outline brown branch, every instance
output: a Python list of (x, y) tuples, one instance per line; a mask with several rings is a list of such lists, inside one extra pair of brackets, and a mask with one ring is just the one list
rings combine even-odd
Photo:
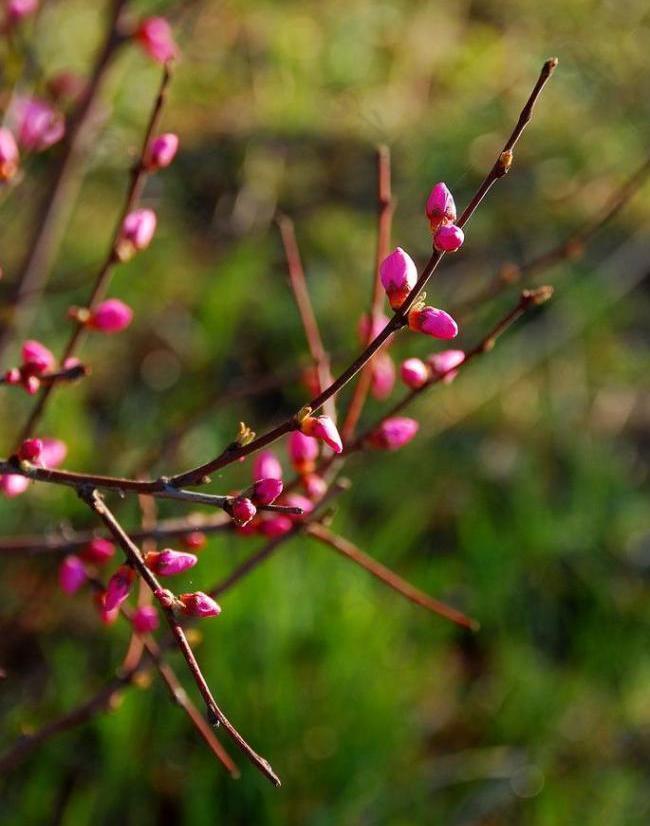
[[(322, 407), (327, 400), (335, 396), (367, 363), (372, 357), (396, 332), (406, 326), (408, 311), (422, 291), (445, 254), (435, 250), (424, 268), (414, 288), (380, 333), (332, 384), (306, 405), (313, 412)], [(512, 163), (513, 150), (531, 118), (535, 104), (541, 92), (557, 65), (557, 59), (553, 58), (546, 62), (511, 134), (491, 169), (457, 222), (461, 228), (465, 225), (494, 183), (508, 172)], [(170, 483), (177, 486), (202, 484), (208, 475), (268, 445), (297, 428), (297, 419), (292, 417), (273, 429), (244, 445), (235, 442), (230, 445), (216, 458), (171, 478)]]
[[(62, 381), (74, 381), (80, 378), (88, 376), (90, 372), (89, 368), (85, 365), (81, 364), (76, 364), (71, 367), (38, 375), (38, 379), (41, 384), (53, 384)], [(0, 385), (9, 385), (13, 384), (7, 380), (6, 376), (0, 376)]]
[(456, 624), (476, 631), (479, 627), (479, 623), (451, 606), (430, 596), (403, 579), (393, 571), (362, 551), (348, 540), (336, 534), (320, 523), (313, 523), (306, 528), (306, 533), (353, 562), (371, 574), (386, 585), (412, 602)]

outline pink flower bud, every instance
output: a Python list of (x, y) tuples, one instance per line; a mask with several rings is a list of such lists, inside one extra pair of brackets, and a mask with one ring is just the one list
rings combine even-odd
[(180, 594), (179, 601), (182, 606), (183, 613), (189, 616), (198, 617), (207, 617), (218, 616), (221, 612), (221, 607), (209, 596), (202, 592)]
[(10, 369), (5, 373), (4, 378), (5, 382), (10, 385), (16, 385), (21, 383), (22, 379), (21, 371), (15, 367)]
[(103, 599), (104, 601), (104, 595), (98, 593), (93, 596), (93, 601), (103, 624), (110, 625), (114, 623), (119, 618), (119, 606), (112, 609), (110, 611), (105, 609)]
[(444, 311), (430, 306), (416, 307), (409, 312), (408, 321), (409, 327), (413, 330), (424, 333), (435, 338), (444, 339), (450, 339), (455, 337), (458, 333), (458, 326), (452, 317)]
[(65, 122), (64, 117), (45, 101), (34, 98), (21, 98), (14, 104), (14, 114), (18, 125), (17, 134), (18, 142), (25, 151), (32, 152), (40, 152), (45, 150), (62, 139), (65, 133)]
[(232, 500), (230, 507), (230, 512), (233, 519), (238, 526), (243, 526), (250, 522), (257, 513), (257, 509), (251, 500), (245, 497), (240, 496)]
[(40, 387), (41, 383), (37, 377), (33, 375), (27, 375), (23, 381), (23, 385), (26, 391), (30, 395), (35, 395), (38, 391)]
[(161, 576), (172, 576), (183, 572), (197, 565), (198, 559), (194, 554), (176, 551), (172, 549), (165, 549), (159, 552), (154, 551), (148, 552), (145, 556), (145, 563), (150, 570)]
[(17, 171), (19, 163), (19, 153), (17, 145), (12, 132), (4, 127), (0, 127), (0, 182), (4, 182), (13, 178)]
[(308, 473), (312, 471), (319, 452), (318, 444), (316, 440), (296, 430), (290, 434), (288, 442), (288, 451), (290, 460), (295, 470), (300, 474)]
[(127, 261), (137, 252), (146, 249), (150, 244), (156, 230), (157, 218), (154, 211), (146, 208), (133, 210), (125, 217), (116, 247), (117, 255), (121, 261)]
[(41, 464), (47, 468), (58, 468), (64, 461), (67, 454), (67, 445), (61, 440), (44, 436), (41, 440), (42, 444), (41, 459)]
[(375, 447), (383, 449), (394, 450), (400, 448), (413, 439), (419, 428), (418, 422), (413, 419), (405, 417), (394, 417), (384, 420), (371, 436), (369, 440), (371, 444)]
[(179, 140), (177, 135), (173, 133), (164, 133), (155, 138), (148, 147), (147, 157), (145, 163), (148, 170), (152, 172), (168, 167), (172, 162), (177, 152), (179, 144)]
[(118, 299), (109, 299), (102, 302), (93, 310), (91, 310), (87, 323), (88, 327), (94, 330), (110, 334), (119, 332), (128, 327), (133, 319), (133, 312), (130, 307)]
[(376, 354), (371, 363), (372, 374), (371, 377), (371, 390), (373, 397), (379, 400), (386, 400), (391, 393), (395, 382), (395, 366), (392, 357), (386, 352), (380, 352)]
[(274, 538), (282, 536), (288, 533), (292, 529), (293, 525), (291, 518), (281, 514), (276, 514), (262, 520), (259, 527), (260, 532), (265, 536), (269, 538)]
[(7, 20), (9, 24), (15, 24), (19, 22), (23, 19), (35, 13), (38, 7), (38, 0), (10, 0), (7, 4)]
[(169, 23), (163, 17), (151, 17), (142, 20), (135, 34), (136, 39), (148, 55), (154, 60), (160, 63), (164, 63), (175, 58), (178, 52)]
[(406, 386), (412, 389), (417, 389), (423, 386), (427, 381), (429, 377), (429, 372), (426, 365), (421, 359), (415, 358), (409, 358), (402, 363), (400, 371), (402, 380)]
[(435, 249), (440, 252), (444, 252), (449, 253), (457, 251), (462, 245), (464, 241), (464, 234), (462, 229), (455, 225), (443, 225), (435, 232), (433, 241)]
[(253, 480), (262, 479), (276, 479), (281, 480), (283, 474), (281, 464), (272, 451), (263, 451), (255, 457), (252, 468), (252, 472)]
[(308, 497), (313, 500), (318, 500), (327, 492), (327, 484), (323, 478), (314, 473), (310, 473), (303, 476), (301, 480), (305, 491)]
[(135, 572), (129, 565), (121, 565), (109, 580), (106, 589), (104, 596), (104, 607), (106, 611), (111, 611), (117, 608), (128, 598), (132, 584), (135, 578)]
[(433, 233), (442, 225), (448, 223), (453, 223), (456, 219), (456, 206), (452, 195), (450, 191), (444, 183), (440, 182), (434, 186), (427, 200), (425, 211), (430, 223)]
[(267, 505), (273, 503), (282, 492), (283, 488), (283, 482), (279, 479), (268, 478), (256, 481), (253, 486), (252, 498), (256, 505)]
[(407, 253), (402, 248), (398, 247), (380, 264), (380, 276), (382, 284), (387, 293), (392, 309), (398, 309), (415, 286), (417, 282), (418, 275), (416, 265)]
[(140, 634), (146, 634), (154, 631), (158, 628), (159, 622), (158, 613), (155, 607), (150, 605), (144, 605), (135, 609), (132, 616), (132, 625), (135, 631)]
[(0, 477), (0, 491), (6, 498), (13, 498), (20, 495), (26, 491), (29, 486), (30, 480), (23, 476), (15, 474), (7, 474)]
[(207, 540), (206, 535), (200, 531), (193, 531), (183, 536), (180, 540), (182, 545), (189, 550), (199, 550), (206, 546)]
[(37, 462), (41, 455), (43, 448), (43, 442), (37, 438), (24, 440), (18, 452), (19, 459), (29, 462)]
[(361, 316), (358, 327), (358, 333), (361, 344), (366, 345), (371, 341), (377, 337), (389, 321), (388, 317), (384, 313), (380, 313), (373, 316), (371, 321), (369, 314), (365, 314)]
[(26, 340), (22, 346), (21, 353), (24, 366), (28, 366), (34, 373), (39, 374), (52, 370), (55, 364), (55, 359), (51, 351), (39, 342), (34, 340)]
[(82, 558), (89, 563), (103, 564), (113, 557), (115, 550), (115, 546), (110, 540), (98, 537), (92, 539), (85, 547), (81, 553)]
[(59, 583), (62, 590), (69, 595), (73, 594), (82, 587), (87, 578), (85, 568), (81, 559), (74, 555), (67, 555), (62, 561), (59, 568)]
[(301, 430), (303, 434), (322, 440), (337, 454), (343, 451), (342, 441), (335, 424), (329, 416), (318, 416), (314, 417), (308, 416), (301, 422)]
[(458, 370), (453, 368), (458, 367), (465, 359), (465, 353), (461, 350), (447, 350), (432, 355), (427, 360), (434, 374), (441, 379), (442, 383), (450, 383), (456, 377)]

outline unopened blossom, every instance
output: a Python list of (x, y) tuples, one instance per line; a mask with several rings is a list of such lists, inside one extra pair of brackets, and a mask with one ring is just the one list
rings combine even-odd
[(132, 615), (131, 621), (134, 629), (137, 633), (142, 634), (153, 632), (158, 628), (159, 622), (158, 612), (154, 606), (148, 605), (144, 605), (136, 608)]
[(31, 481), (26, 477), (16, 474), (6, 474), (1, 476), (0, 477), (0, 493), (8, 498), (13, 498), (20, 495), (26, 491)]
[(168, 167), (172, 162), (178, 150), (179, 142), (178, 136), (173, 133), (163, 133), (152, 140), (148, 148), (145, 160), (145, 166), (149, 172), (153, 172)]
[(18, 451), (18, 457), (22, 460), (33, 463), (38, 461), (40, 459), (43, 449), (43, 443), (41, 439), (35, 438), (31, 438), (23, 441)]
[(199, 550), (206, 546), (207, 540), (205, 533), (198, 531), (191, 531), (181, 537), (180, 541), (185, 548), (189, 550)]
[(104, 564), (114, 556), (115, 551), (115, 547), (114, 543), (106, 539), (97, 536), (89, 541), (80, 553), (83, 559), (91, 563), (100, 564)]
[(267, 478), (256, 481), (253, 486), (251, 497), (254, 503), (258, 505), (267, 505), (273, 503), (282, 492), (283, 488), (283, 482), (279, 479)]
[(13, 107), (15, 120), (17, 124), (16, 134), (18, 142), (21, 148), (28, 152), (40, 152), (45, 150), (62, 139), (65, 133), (65, 121), (63, 115), (45, 101), (35, 98), (20, 98)]
[(147, 18), (141, 21), (135, 33), (135, 37), (146, 53), (154, 60), (160, 63), (164, 63), (175, 58), (179, 52), (174, 39), (170, 25), (165, 18), (156, 16)]
[(15, 385), (20, 384), (22, 380), (22, 376), (21, 372), (19, 368), (14, 367), (6, 371), (4, 375), (4, 380), (7, 384), (11, 385)]
[(315, 473), (309, 473), (302, 476), (301, 479), (302, 485), (308, 497), (313, 500), (318, 500), (327, 492), (327, 483), (322, 477)]
[(119, 299), (107, 299), (90, 311), (86, 325), (91, 329), (101, 332), (110, 334), (120, 332), (129, 326), (133, 318), (133, 312), (131, 308)]
[(95, 593), (93, 596), (93, 602), (103, 624), (110, 625), (117, 621), (120, 611), (118, 606), (110, 610), (106, 610), (104, 603), (104, 593)]
[(25, 18), (34, 14), (38, 8), (38, 0), (8, 0), (7, 5), (7, 22), (10, 24), (16, 24)]
[(155, 573), (161, 576), (172, 576), (183, 572), (197, 565), (198, 559), (196, 555), (189, 553), (176, 551), (172, 549), (165, 549), (159, 552), (153, 551), (146, 553), (145, 558), (145, 563), (147, 567)]
[(462, 229), (455, 225), (443, 225), (435, 232), (433, 240), (434, 247), (437, 251), (449, 253), (457, 251), (462, 245), (464, 241), (464, 234)]
[(425, 211), (433, 233), (441, 226), (449, 223), (453, 223), (456, 219), (456, 206), (452, 195), (445, 183), (439, 182), (433, 188), (427, 200)]
[(38, 341), (34, 340), (26, 340), (23, 344), (21, 350), (21, 354), (24, 367), (28, 367), (36, 374), (41, 374), (52, 370), (56, 361), (54, 356), (50, 350)]
[(257, 510), (253, 502), (246, 497), (240, 496), (233, 499), (229, 507), (229, 511), (233, 519), (238, 526), (243, 526), (250, 522), (256, 514)]
[(427, 381), (429, 376), (429, 372), (425, 363), (420, 358), (409, 358), (403, 362), (400, 369), (400, 373), (402, 380), (406, 386), (412, 389), (417, 389), (423, 386)]
[(276, 538), (284, 535), (291, 531), (293, 524), (291, 518), (283, 514), (274, 514), (265, 518), (260, 522), (259, 531), (265, 536), (269, 538)]
[(369, 439), (370, 443), (375, 447), (383, 449), (394, 450), (399, 449), (413, 439), (419, 429), (419, 425), (417, 421), (411, 418), (398, 416), (386, 419), (379, 426), (372, 434)]
[(307, 416), (301, 423), (301, 432), (306, 435), (320, 440), (324, 442), (336, 453), (341, 453), (343, 449), (342, 441), (335, 424), (329, 416)]
[(264, 479), (282, 479), (283, 474), (280, 462), (272, 451), (268, 450), (259, 453), (255, 458), (253, 462), (252, 471), (253, 480)]
[(416, 264), (402, 248), (398, 247), (384, 259), (380, 266), (380, 279), (389, 299), (392, 309), (398, 309), (402, 304), (416, 284), (418, 276)]
[(453, 368), (458, 367), (465, 359), (465, 353), (461, 350), (446, 350), (430, 356), (427, 360), (434, 374), (439, 377), (443, 383), (450, 383), (456, 377), (458, 370)]
[(297, 473), (302, 474), (313, 471), (319, 451), (318, 442), (314, 438), (305, 435), (301, 432), (297, 430), (291, 433), (288, 440), (288, 451), (290, 460)]
[(42, 447), (40, 461), (44, 468), (58, 468), (64, 461), (67, 454), (67, 446), (65, 442), (59, 439), (48, 437), (41, 437)]
[(19, 150), (12, 132), (8, 129), (4, 127), (0, 127), (0, 183), (8, 181), (12, 179), (17, 171), (19, 163)]
[(86, 581), (87, 576), (83, 562), (78, 556), (70, 554), (64, 557), (60, 565), (58, 574), (60, 587), (67, 594), (71, 595), (81, 588)]
[(119, 607), (128, 597), (130, 592), (131, 586), (135, 578), (135, 572), (129, 565), (121, 565), (109, 580), (104, 595), (104, 607), (108, 612)]
[(408, 324), (411, 329), (439, 339), (450, 339), (455, 337), (458, 333), (458, 327), (454, 319), (447, 313), (443, 310), (429, 306), (417, 306), (409, 312), (408, 319)]
[(388, 323), (390, 319), (383, 313), (377, 313), (371, 317), (367, 314), (362, 315), (359, 321), (358, 328), (359, 337), (361, 344), (366, 345), (378, 336)]
[(387, 399), (390, 395), (394, 387), (396, 371), (394, 362), (391, 356), (386, 352), (378, 352), (373, 359), (370, 366), (371, 370), (371, 392), (373, 397), (381, 401)]
[(184, 614), (194, 617), (207, 617), (218, 616), (221, 612), (221, 608), (217, 602), (205, 593), (201, 592), (181, 594), (178, 598)]
[(151, 242), (155, 233), (157, 222), (156, 212), (145, 207), (131, 211), (124, 219), (116, 246), (116, 254), (121, 261), (126, 261), (133, 257), (136, 253), (147, 248)]

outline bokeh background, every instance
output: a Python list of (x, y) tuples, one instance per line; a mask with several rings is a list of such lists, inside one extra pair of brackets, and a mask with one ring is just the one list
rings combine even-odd
[[(157, 681), (126, 691), (111, 712), (56, 738), (3, 779), (0, 823), (25, 824), (338, 824), (497, 824), (633, 826), (650, 820), (650, 658), (648, 654), (650, 523), (648, 508), (648, 273), (650, 189), (647, 185), (593, 239), (582, 258), (562, 263), (536, 280), (556, 285), (554, 301), (525, 320), (451, 386), (435, 388), (417, 404), (420, 437), (398, 454), (357, 457), (346, 468), (353, 488), (338, 502), (333, 527), (422, 588), (457, 604), (481, 621), (481, 632), (469, 635), (410, 605), (311, 539), (296, 538), (224, 599), (221, 619), (203, 625), (199, 654), (212, 687), (231, 718), (277, 769), (285, 785), (276, 791), (241, 759), (242, 779), (227, 778)], [(599, 210), (648, 155), (650, 13), (644, 0), (489, 0), (485, 2), (205, 0), (185, 3), (132, 3), (134, 13), (168, 13), (183, 51), (162, 125), (181, 134), (182, 150), (174, 166), (150, 181), (143, 200), (159, 212), (159, 231), (151, 249), (118, 270), (110, 291), (135, 307), (136, 319), (127, 334), (88, 341), (82, 354), (93, 366), (92, 377), (55, 395), (42, 430), (70, 443), (66, 467), (119, 474), (155, 455), (173, 426), (194, 416), (167, 469), (179, 470), (219, 451), (242, 419), (263, 431), (307, 399), (294, 371), (309, 362), (273, 219), (279, 208), (295, 219), (310, 290), (336, 372), (357, 351), (356, 325), (371, 292), (376, 219), (374, 147), (384, 141), (393, 149), (394, 240), (423, 263), (431, 242), (421, 210), (430, 186), (442, 178), (465, 205), (509, 131), (544, 59), (556, 54), (561, 62), (518, 149), (515, 165), (470, 223), (463, 253), (447, 259), (427, 293), (437, 306), (452, 308), (486, 284), (505, 262), (519, 263), (563, 240)], [(1, 746), (73, 707), (115, 674), (129, 637), (123, 622), (103, 629), (86, 594), (68, 599), (57, 589), (55, 558), (1, 559)], [(104, 98), (105, 116), (52, 279), (30, 333), (58, 351), (66, 337), (65, 308), (83, 302), (116, 220), (131, 163), (159, 80), (159, 69), (132, 46), (116, 61)], [(26, 41), (44, 71), (87, 71), (102, 30), (103, 3), (50, 0)], [(35, 486), (20, 499), (0, 501), (2, 535), (94, 526), (72, 492)], [(35, 202), (47, 183), (57, 148), (30, 161), (25, 181), (0, 206), (0, 246), (7, 284), (22, 257)], [(214, 536), (187, 584), (205, 588), (246, 556), (259, 540)], [(517, 297), (515, 286), (464, 319), (461, 345), (471, 346)], [(23, 393), (4, 389), (0, 401), (0, 427), (6, 451), (31, 402)], [(398, 358), (432, 351), (425, 337), (404, 335), (391, 351)], [(214, 490), (230, 489), (248, 480), (248, 463), (214, 479)], [(277, 376), (277, 387), (221, 404), (223, 396)], [(117, 503), (126, 525), (139, 524), (136, 502)], [(160, 515), (183, 515), (178, 505), (161, 502)], [(369, 422), (381, 408), (373, 401), (364, 415)]]

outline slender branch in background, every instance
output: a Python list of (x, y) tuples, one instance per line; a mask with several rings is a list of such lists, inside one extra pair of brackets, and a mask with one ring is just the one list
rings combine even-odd
[[(211, 692), (185, 634), (176, 617), (173, 608), (159, 600), (161, 609), (205, 703), (210, 719), (217, 721), (250, 762), (276, 786), (280, 786), (280, 780), (266, 760), (255, 752), (230, 722), (216, 702)], [(116, 541), (122, 548), (129, 563), (146, 583), (154, 595), (164, 592), (155, 575), (146, 566), (139, 550), (124, 531), (96, 490), (80, 491), (80, 496), (101, 519)]]
[(456, 624), (475, 631), (479, 629), (479, 623), (461, 612), (421, 591), (399, 576), (393, 571), (362, 551), (348, 540), (336, 534), (320, 523), (312, 523), (306, 528), (306, 533), (337, 552), (370, 573), (376, 578), (410, 601)]
[[(78, 379), (89, 375), (90, 370), (86, 365), (80, 364), (76, 364), (71, 367), (47, 373), (39, 374), (38, 378), (40, 383), (45, 384), (51, 384), (63, 381), (74, 381)], [(6, 375), (0, 378), (0, 386), (5, 384), (10, 385), (14, 382), (8, 382)]]
[[(382, 145), (377, 148), (377, 186), (378, 220), (377, 239), (368, 329), (373, 330), (373, 322), (381, 313), (385, 299), (379, 271), (381, 263), (388, 256), (390, 248), (393, 210), (391, 180), (391, 159), (389, 147)], [(372, 381), (372, 360), (370, 360), (361, 373), (352, 395), (341, 432), (343, 443), (350, 441), (363, 410)]]
[[(407, 316), (409, 310), (424, 288), (443, 257), (445, 253), (434, 251), (413, 289), (385, 327), (367, 347), (331, 385), (306, 405), (314, 412), (321, 408), (327, 400), (335, 396), (366, 364), (393, 334), (407, 325)], [(457, 222), (461, 228), (466, 224), (495, 182), (507, 174), (512, 164), (514, 148), (531, 119), (536, 101), (557, 65), (557, 58), (552, 58), (546, 62), (511, 134), (491, 169)], [(177, 486), (202, 484), (209, 474), (261, 449), (296, 428), (296, 421), (293, 417), (245, 445), (233, 443), (214, 459), (171, 478), (170, 483)]]
[[(319, 393), (333, 381), (330, 366), (330, 358), (324, 347), (317, 320), (311, 302), (295, 233), (294, 222), (287, 215), (279, 215), (277, 221), (285, 253), (289, 278), (291, 286), (304, 330), (308, 346), (318, 380)], [(336, 422), (336, 411), (333, 399), (328, 399), (325, 412)]]
[(34, 223), (34, 235), (26, 245), (26, 257), (16, 280), (12, 295), (7, 304), (7, 312), (0, 333), (0, 362), (9, 343), (14, 329), (21, 326), (29, 308), (34, 303), (31, 299), (41, 291), (48, 278), (62, 240), (80, 186), (84, 163), (95, 116), (97, 102), (103, 87), (113, 57), (123, 40), (118, 31), (119, 18), (128, 0), (111, 0), (106, 36), (98, 54), (90, 79), (76, 110), (70, 120), (61, 155), (50, 187), (43, 199), (39, 214)]
[(504, 290), (527, 277), (539, 274), (564, 261), (580, 257), (583, 253), (586, 245), (634, 196), (644, 184), (650, 173), (650, 156), (642, 165), (620, 188), (615, 191), (603, 208), (561, 242), (538, 255), (521, 264), (507, 263), (501, 267), (494, 279), (475, 295), (460, 303), (454, 309), (454, 317), (461, 316), (495, 298)]
[[(108, 288), (115, 267), (119, 262), (117, 248), (124, 219), (135, 207), (140, 197), (148, 175), (148, 171), (145, 162), (146, 152), (160, 120), (171, 76), (170, 64), (165, 64), (160, 87), (149, 119), (138, 160), (132, 170), (131, 179), (107, 255), (97, 275), (88, 300), (85, 306), (92, 310), (103, 298)], [(55, 385), (50, 384), (43, 389), (18, 439), (18, 443), (31, 435), (43, 414), (45, 407)], [(80, 322), (76, 322), (74, 328), (61, 356), (60, 362), (63, 363), (75, 354), (85, 328)]]

